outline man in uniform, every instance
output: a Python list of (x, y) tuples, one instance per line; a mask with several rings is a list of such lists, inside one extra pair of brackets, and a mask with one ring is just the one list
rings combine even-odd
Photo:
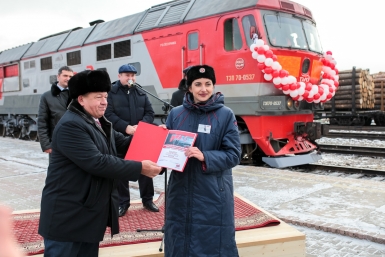
[(185, 94), (188, 90), (186, 83), (187, 79), (187, 73), (191, 67), (191, 65), (183, 70), (183, 78), (180, 82), (178, 88), (178, 90), (173, 93), (172, 96), (170, 103), (173, 107), (175, 107), (181, 105), (182, 105), (184, 96)]
[[(112, 84), (112, 88), (108, 96), (108, 106), (104, 116), (112, 123), (115, 130), (124, 134), (125, 135), (134, 135), (137, 125), (141, 121), (152, 124), (154, 120), (154, 112), (150, 102), (146, 94), (137, 89), (135, 84), (137, 71), (135, 67), (129, 64), (125, 64), (120, 67), (118, 73), (118, 80)], [(158, 207), (153, 203), (154, 189), (152, 178), (141, 175), (139, 179), (139, 185), (140, 195), (144, 207), (149, 210), (155, 212), (159, 211)], [(124, 216), (130, 205), (130, 196), (128, 180), (121, 180), (118, 185), (119, 199), (119, 216)], [(142, 146), (146, 148), (150, 146)], [(125, 156), (119, 156), (123, 158)]]

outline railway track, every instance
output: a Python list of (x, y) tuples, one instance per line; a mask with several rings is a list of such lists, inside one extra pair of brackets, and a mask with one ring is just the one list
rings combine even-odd
[(385, 148), (377, 147), (371, 146), (373, 147), (361, 146), (341, 145), (323, 144), (319, 144), (319, 149), (321, 152), (330, 153), (349, 154), (353, 154), (363, 156), (371, 156), (384, 157), (385, 159)]
[(315, 163), (317, 164), (310, 164), (302, 165), (297, 167), (296, 171), (309, 172), (332, 174), (336, 173), (340, 173), (350, 175), (355, 175), (353, 176), (357, 178), (368, 177), (372, 177), (379, 176), (379, 181), (385, 181), (385, 170), (380, 170), (365, 168), (354, 167), (340, 166), (333, 165), (319, 164)]
[(385, 140), (385, 127), (373, 126), (339, 126), (322, 124), (322, 136), (332, 138), (353, 138), (360, 139), (381, 140)]

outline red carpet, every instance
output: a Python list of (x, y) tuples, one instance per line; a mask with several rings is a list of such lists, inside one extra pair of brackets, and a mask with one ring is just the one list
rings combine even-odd
[[(136, 232), (137, 228), (144, 229), (161, 229), (164, 222), (164, 196), (162, 193), (155, 203), (160, 209), (160, 213), (155, 213), (145, 210), (141, 203), (132, 204), (124, 217), (119, 218), (120, 229), (121, 233), (111, 238), (109, 227), (107, 230), (104, 239), (100, 244), (100, 247), (106, 247), (120, 245), (132, 244), (156, 241), (161, 241), (163, 234), (160, 232)], [(43, 238), (37, 234), (39, 219), (39, 213), (30, 213), (26, 214), (17, 214), (13, 215), (14, 219), (14, 228), (17, 240), (27, 254), (32, 255), (43, 253), (44, 249)], [(235, 198), (235, 222), (236, 230), (243, 230), (267, 226), (278, 225), (279, 221), (255, 208), (247, 203), (236, 197)]]

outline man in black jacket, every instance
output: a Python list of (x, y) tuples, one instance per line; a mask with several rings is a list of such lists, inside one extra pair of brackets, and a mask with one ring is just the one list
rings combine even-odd
[(68, 89), (68, 83), (69, 79), (73, 76), (73, 70), (66, 66), (62, 66), (58, 71), (57, 79), (58, 81), (52, 84), (50, 91), (43, 93), (41, 97), (39, 106), (37, 123), (38, 127), (38, 134), (41, 147), (43, 152), (50, 153), (52, 152), (51, 145), (51, 140), (54, 129), (56, 125), (67, 109), (67, 107), (71, 100), (69, 96)]
[[(127, 64), (120, 66), (118, 77), (120, 79), (113, 83), (110, 93), (108, 95), (108, 106), (104, 116), (112, 123), (115, 130), (124, 134), (125, 135), (134, 135), (137, 125), (141, 121), (152, 124), (154, 120), (154, 112), (150, 102), (146, 94), (142, 92), (134, 86), (137, 71), (134, 66)], [(158, 207), (153, 202), (154, 190), (153, 181), (152, 179), (141, 175), (139, 179), (139, 185), (140, 195), (144, 207), (149, 210), (155, 212), (159, 211)], [(124, 216), (130, 205), (130, 196), (128, 180), (121, 180), (118, 185), (119, 199), (119, 216)]]
[(52, 135), (52, 154), (42, 195), (39, 229), (39, 233), (44, 238), (45, 256), (54, 257), (93, 257), (98, 256), (98, 247), (104, 236), (107, 226), (111, 228), (111, 235), (119, 233), (117, 179), (136, 181), (141, 174), (152, 178), (160, 173), (161, 168), (154, 163), (146, 160), (141, 162), (119, 159), (116, 154), (124, 154), (127, 150), (131, 139), (112, 129), (112, 124), (103, 116), (107, 106), (107, 94), (112, 86), (107, 72), (98, 70), (80, 72), (69, 80), (70, 94), (73, 100), (57, 125)]
[(183, 78), (180, 82), (178, 88), (178, 90), (173, 93), (172, 96), (170, 103), (173, 107), (175, 107), (181, 105), (182, 105), (184, 96), (188, 89), (186, 82), (187, 80), (187, 73), (191, 67), (191, 65), (183, 70)]

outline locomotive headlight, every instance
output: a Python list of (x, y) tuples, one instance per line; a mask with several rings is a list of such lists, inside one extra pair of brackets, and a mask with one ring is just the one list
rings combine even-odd
[(288, 98), (286, 104), (287, 107), (290, 111), (293, 107), (293, 100), (290, 98)]

